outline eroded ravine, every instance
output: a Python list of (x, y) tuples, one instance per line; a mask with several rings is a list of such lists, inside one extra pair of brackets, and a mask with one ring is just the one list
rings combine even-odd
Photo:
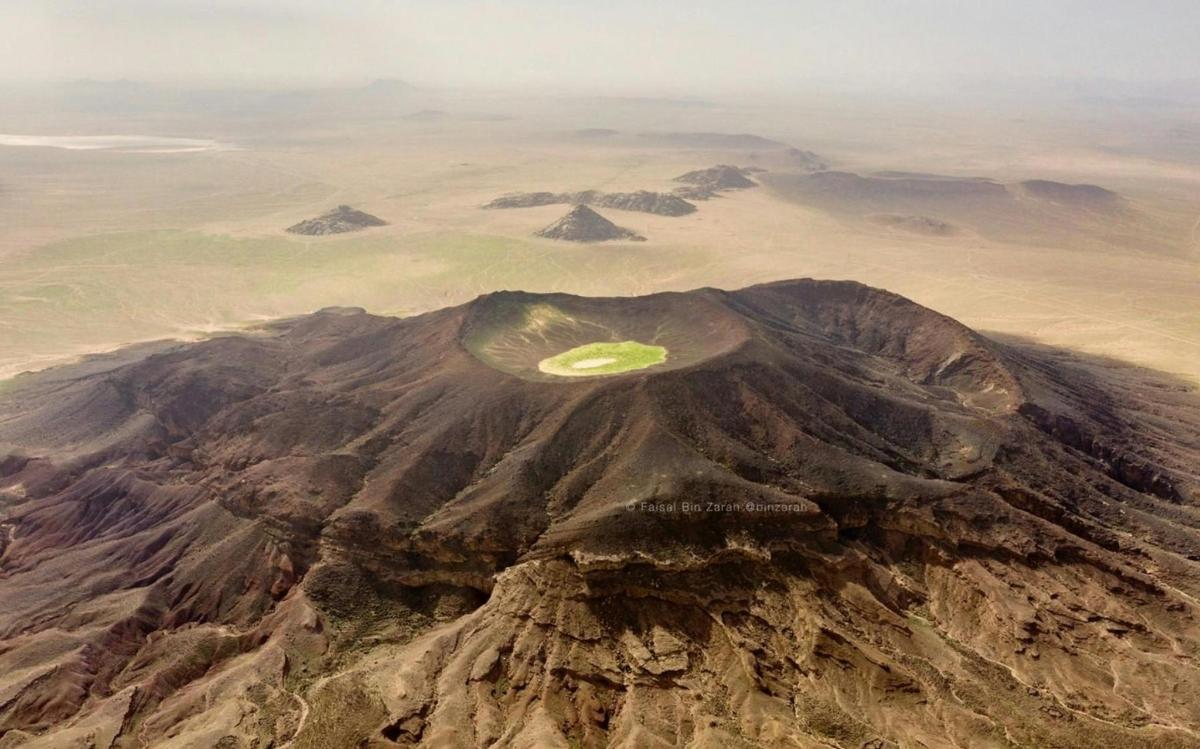
[[(1200, 643), (1195, 466), (1200, 404), (1180, 389), (1136, 387), (1028, 350), (1001, 346), (899, 297), (859, 285), (804, 281), (618, 300), (506, 293), (404, 321), (335, 310), (279, 324), (268, 336), (225, 338), (178, 348), (103, 372), (32, 381), (0, 405), (0, 524), (9, 529), (0, 560), (0, 747), (69, 746), (78, 741), (130, 746), (707, 746), (1197, 746)], [(670, 352), (662, 365), (600, 377), (547, 379), (536, 367), (546, 356), (597, 340), (654, 342)]]

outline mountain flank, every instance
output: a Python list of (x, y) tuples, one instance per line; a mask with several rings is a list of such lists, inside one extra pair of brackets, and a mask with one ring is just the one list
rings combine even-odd
[[(500, 291), (458, 306), (400, 320), (342, 307), (278, 322), (257, 333), (161, 347), (19, 378), (0, 392), (0, 746), (7, 747), (549, 747), (1012, 747), (1196, 749), (1200, 715), (1200, 398), (1175, 381), (1016, 343), (1000, 343), (895, 294), (850, 282), (789, 280), (737, 290), (704, 289), (615, 299)], [(538, 364), (584, 345), (604, 349), (632, 343), (664, 353), (655, 366), (586, 377), (558, 377)]]

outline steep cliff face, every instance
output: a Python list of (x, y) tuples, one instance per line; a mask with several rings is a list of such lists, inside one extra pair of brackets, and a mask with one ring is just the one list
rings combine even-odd
[[(132, 363), (59, 370), (17, 383), (0, 405), (0, 747), (503, 746), (994, 747), (1200, 746), (1200, 540), (1195, 468), (1200, 451), (1200, 408), (1192, 394), (1099, 375), (1040, 351), (1003, 346), (893, 294), (851, 283), (792, 281), (729, 292), (709, 290), (619, 300), (499, 292), (463, 306), (400, 321), (337, 309), (277, 324), (261, 334), (177, 347)], [(626, 339), (666, 347), (664, 364), (623, 375), (557, 378), (537, 369), (541, 359), (588, 342)]]

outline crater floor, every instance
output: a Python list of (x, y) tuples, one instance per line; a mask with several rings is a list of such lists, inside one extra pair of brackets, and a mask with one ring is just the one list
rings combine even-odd
[(667, 361), (668, 350), (661, 346), (649, 345), (634, 341), (616, 342), (597, 342), (575, 347), (559, 354), (542, 360), (538, 365), (539, 371), (556, 376), (571, 377), (612, 375), (653, 367)]
[(464, 346), (476, 357), (493, 368), (527, 379), (559, 381), (563, 378), (623, 374), (647, 369), (659, 372), (693, 365), (736, 349), (746, 338), (745, 324), (712, 296), (701, 294), (660, 294), (636, 298), (587, 298), (564, 295), (530, 295), (517, 292), (503, 292), (483, 298), (473, 307), (463, 335)]

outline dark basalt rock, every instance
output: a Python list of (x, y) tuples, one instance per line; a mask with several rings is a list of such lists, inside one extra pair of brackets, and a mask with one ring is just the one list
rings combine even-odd
[(552, 239), (579, 242), (597, 242), (613, 240), (644, 241), (644, 237), (631, 230), (616, 225), (585, 205), (577, 205), (562, 218), (535, 234), (539, 236)]
[(341, 205), (336, 208), (318, 217), (305, 220), (287, 228), (288, 232), (301, 235), (316, 236), (335, 234), (357, 231), (367, 228), (386, 225), (388, 223), (372, 215), (352, 208), (346, 205)]
[(685, 183), (716, 192), (725, 190), (755, 187), (756, 183), (748, 178), (746, 170), (730, 165), (718, 165), (709, 168), (691, 171), (677, 177), (675, 181)]
[(609, 193), (590, 190), (571, 193), (536, 192), (511, 194), (499, 197), (484, 205), (484, 209), (498, 209), (521, 208), (558, 204), (588, 205), (669, 216), (681, 216), (696, 212), (696, 207), (678, 195), (644, 191)]

